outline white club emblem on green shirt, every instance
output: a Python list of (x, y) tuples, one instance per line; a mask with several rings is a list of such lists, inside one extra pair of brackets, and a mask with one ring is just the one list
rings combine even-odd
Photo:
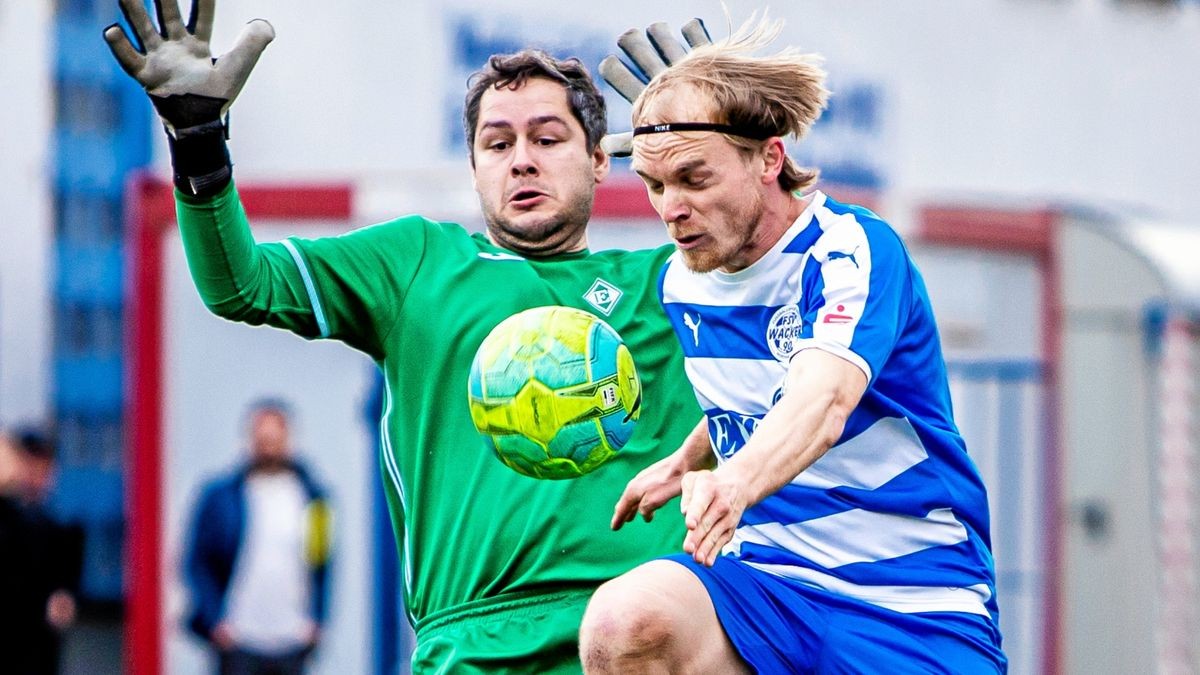
[(613, 309), (623, 294), (621, 290), (605, 280), (597, 278), (583, 297), (586, 301), (600, 312), (606, 316), (610, 315)]

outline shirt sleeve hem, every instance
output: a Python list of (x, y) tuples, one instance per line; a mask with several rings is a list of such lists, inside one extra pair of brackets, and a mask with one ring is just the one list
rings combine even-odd
[(792, 357), (807, 349), (818, 349), (844, 359), (862, 370), (869, 383), (872, 379), (872, 369), (865, 359), (844, 345), (815, 339), (801, 340), (797, 350), (793, 353)]

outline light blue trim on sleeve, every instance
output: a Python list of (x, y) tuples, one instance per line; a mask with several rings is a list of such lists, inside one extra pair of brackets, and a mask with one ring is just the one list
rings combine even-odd
[(290, 239), (280, 242), (288, 250), (296, 264), (301, 275), (312, 306), (321, 338), (329, 337), (329, 328), (310, 272), (299, 251)]

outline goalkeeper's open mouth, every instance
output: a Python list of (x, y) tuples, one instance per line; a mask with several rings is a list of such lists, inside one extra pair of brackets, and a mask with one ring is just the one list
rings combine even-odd
[(546, 194), (538, 190), (526, 188), (527, 189), (521, 189), (512, 194), (508, 202), (517, 209), (530, 209), (544, 202), (548, 197)]

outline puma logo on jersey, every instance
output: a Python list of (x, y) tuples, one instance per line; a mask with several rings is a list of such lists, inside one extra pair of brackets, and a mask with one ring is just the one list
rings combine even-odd
[(683, 324), (692, 332), (694, 343), (698, 348), (699, 340), (698, 332), (702, 321), (702, 317), (698, 312), (694, 320), (691, 315), (686, 312), (683, 315)]
[(829, 252), (826, 259), (826, 262), (832, 262), (841, 259), (848, 259), (856, 268), (860, 268), (855, 255), (859, 247), (857, 246), (850, 252), (833, 251)]
[(518, 255), (506, 253), (486, 252), (479, 252), (477, 257), (487, 260), (502, 260), (523, 261), (526, 259)]

